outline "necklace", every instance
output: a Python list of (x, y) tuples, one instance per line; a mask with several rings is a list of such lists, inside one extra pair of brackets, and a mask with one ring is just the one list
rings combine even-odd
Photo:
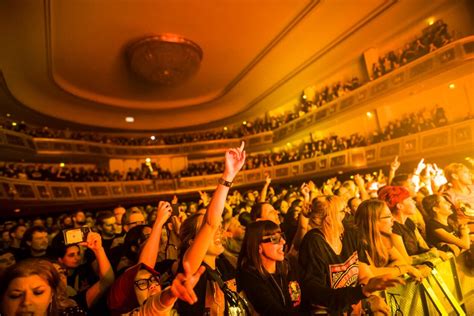
[[(280, 294), (283, 301), (284, 306), (286, 306), (286, 301), (285, 296), (282, 289), (283, 285), (283, 281), (281, 273), (280, 276), (280, 284), (275, 280), (272, 274), (270, 274), (271, 279), (275, 285), (276, 285), (278, 289)], [(281, 287), (280, 285), (281, 283)]]

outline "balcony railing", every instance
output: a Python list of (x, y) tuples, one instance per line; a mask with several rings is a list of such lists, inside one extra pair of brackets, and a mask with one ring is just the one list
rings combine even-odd
[[(236, 187), (255, 185), (262, 183), (265, 178), (265, 174), (269, 174), (275, 182), (281, 182), (344, 172), (355, 172), (359, 169), (386, 166), (397, 154), (403, 162), (417, 160), (421, 157), (430, 158), (456, 154), (472, 154), (474, 146), (474, 120), (468, 120), (459, 123), (431, 130), (368, 146), (346, 150), (326, 155), (266, 168), (262, 168), (242, 171), (234, 181)], [(63, 202), (82, 202), (104, 200), (108, 201), (121, 200), (136, 197), (154, 197), (173, 194), (191, 193), (200, 190), (209, 190), (214, 189), (220, 174), (183, 178), (171, 180), (155, 180), (112, 182), (48, 182), (28, 180), (22, 180), (0, 177), (0, 200), (2, 204), (7, 203), (11, 206), (18, 202), (33, 202), (39, 204), (57, 204)]]
[[(312, 127), (322, 121), (365, 103), (373, 101), (378, 98), (413, 82), (462, 64), (474, 58), (474, 36), (469, 36), (445, 46), (410, 63), (375, 80), (327, 104), (320, 108), (286, 124), (272, 132), (267, 132), (244, 137), (249, 148), (265, 145), (269, 145), (282, 140), (298, 132)], [(158, 155), (174, 155), (198, 153), (209, 154), (221, 153), (227, 148), (239, 145), (240, 139), (230, 139), (171, 145), (151, 146), (126, 146), (103, 144), (94, 142), (70, 140), (66, 139), (38, 138), (4, 129), (0, 129), (0, 148), (5, 147), (23, 150), (42, 155), (79, 155), (111, 157), (140, 157)]]

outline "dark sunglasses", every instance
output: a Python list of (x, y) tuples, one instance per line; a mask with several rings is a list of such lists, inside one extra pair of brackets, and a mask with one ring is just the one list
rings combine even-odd
[(274, 235), (262, 238), (262, 243), (266, 243), (279, 244), (282, 238), (285, 239), (284, 233), (275, 233)]
[(151, 278), (145, 279), (141, 279), (137, 280), (134, 282), (137, 287), (141, 290), (147, 290), (150, 286), (150, 285), (154, 283), (158, 285), (160, 284), (159, 275), (153, 275), (149, 277)]

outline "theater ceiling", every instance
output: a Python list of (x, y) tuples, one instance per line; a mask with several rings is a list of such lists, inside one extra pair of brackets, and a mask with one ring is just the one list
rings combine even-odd
[[(297, 97), (304, 87), (335, 77), (337, 73), (360, 72), (362, 55), (365, 50), (380, 45), (404, 30), (415, 27), (450, 2), (445, 0), (414, 0), (406, 1), (386, 0), (336, 1), (280, 0), (107, 0), (1, 0), (0, 5), (0, 101), (2, 115), (8, 112), (29, 121), (63, 127), (89, 126), (96, 129), (107, 128), (118, 130), (172, 130), (221, 126), (269, 111)], [(190, 77), (181, 81), (182, 67), (190, 69)], [(134, 117), (134, 123), (126, 122), (125, 117)]]

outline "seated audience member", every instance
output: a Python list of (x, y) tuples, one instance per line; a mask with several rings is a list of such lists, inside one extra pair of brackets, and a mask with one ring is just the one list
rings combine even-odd
[(415, 202), (406, 188), (399, 186), (385, 186), (379, 190), (379, 198), (387, 204), (392, 214), (394, 222), (392, 230), (391, 239), (394, 246), (408, 263), (415, 265), (420, 264), (434, 258), (441, 256), (447, 258), (445, 252), (440, 252), (435, 248), (430, 248), (424, 240), (415, 224), (409, 217), (416, 213), (416, 206)]
[(437, 195), (429, 195), (423, 199), (422, 204), (429, 217), (427, 221), (427, 242), (441, 250), (453, 252), (452, 253), (457, 256), (461, 251), (469, 249), (471, 243), (469, 227), (465, 224), (455, 225), (449, 222), (448, 217), (453, 214), (452, 205), (443, 196)]
[[(474, 186), (472, 180), (472, 176), (469, 170), (465, 165), (458, 163), (451, 163), (443, 170), (448, 183), (448, 188), (444, 193), (450, 202), (455, 206), (457, 221), (461, 224), (471, 223), (474, 222)], [(471, 231), (474, 231), (474, 224), (470, 224)]]
[(252, 305), (258, 315), (298, 315), (301, 296), (300, 288), (298, 283), (289, 269), (289, 265), (285, 260), (285, 254), (284, 250), (285, 240), (279, 226), (272, 221), (265, 220), (252, 223), (247, 227), (238, 263), (238, 272), (237, 283), (239, 291), (244, 291), (245, 295)]
[(420, 282), (422, 276), (419, 270), (407, 263), (398, 251), (393, 245), (390, 236), (392, 233), (393, 219), (392, 214), (387, 206), (383, 201), (375, 199), (370, 199), (362, 202), (359, 206), (356, 213), (355, 222), (361, 241), (367, 253), (367, 258), (370, 264), (370, 267), (374, 275), (380, 275), (389, 273), (393, 276), (401, 276), (407, 274)]
[(16, 261), (19, 261), (28, 258), (49, 258), (48, 235), (45, 226), (33, 226), (25, 231), (22, 241), (22, 247), (24, 250), (20, 256), (20, 259)]
[[(114, 273), (104, 249), (101, 243), (101, 238), (99, 234), (94, 232), (89, 232), (87, 236), (87, 241), (74, 245), (65, 245), (62, 249), (57, 249), (58, 261), (60, 265), (66, 271), (60, 270), (66, 274), (64, 287), (68, 287), (70, 290), (66, 292), (83, 310), (91, 312), (94, 314), (101, 314), (106, 312), (104, 302), (98, 304), (103, 296), (114, 281)], [(98, 270), (98, 279), (95, 274), (90, 265), (81, 265), (82, 254), (79, 246), (84, 246), (91, 250), (94, 254), (97, 262)]]
[(52, 316), (57, 315), (61, 316), (74, 315), (86, 315), (84, 311), (72, 300), (63, 295), (62, 284), (59, 274), (51, 262), (43, 259), (30, 258), (9, 267), (0, 279), (0, 308), (1, 314), (5, 316), (28, 315), (45, 315)]
[[(313, 200), (312, 208), (309, 214), (310, 227), (315, 227), (306, 233), (302, 241), (299, 251), (300, 274), (302, 295), (302, 308), (307, 312), (320, 312), (334, 314), (357, 312), (360, 308), (359, 301), (367, 299), (371, 302), (369, 307), (372, 312), (379, 311), (388, 315), (389, 308), (382, 298), (373, 294), (377, 291), (403, 283), (402, 280), (386, 275), (373, 277), (367, 262), (366, 255), (355, 233), (344, 229), (342, 222), (345, 215), (346, 202), (337, 196), (320, 196)], [(340, 278), (341, 275), (352, 276)]]
[(235, 270), (232, 266), (224, 257), (220, 256), (223, 252), (221, 224), (224, 207), (231, 183), (244, 164), (245, 159), (244, 142), (240, 147), (226, 150), (224, 172), (204, 215), (200, 213), (193, 214), (185, 220), (180, 228), (181, 246), (180, 252), (179, 271), (183, 271), (183, 262), (188, 262), (190, 268), (189, 273), (194, 274), (202, 263), (206, 268), (195, 288), (198, 300), (193, 306), (186, 302), (178, 301), (178, 313), (183, 316), (190, 315), (202, 315), (207, 313), (211, 315), (222, 315), (224, 311), (231, 313), (247, 310), (246, 302), (242, 299), (236, 291), (235, 276)]
[(280, 225), (280, 222), (279, 213), (270, 203), (266, 202), (258, 202), (253, 205), (250, 213), (253, 221), (262, 220), (270, 220), (274, 222), (278, 225)]

